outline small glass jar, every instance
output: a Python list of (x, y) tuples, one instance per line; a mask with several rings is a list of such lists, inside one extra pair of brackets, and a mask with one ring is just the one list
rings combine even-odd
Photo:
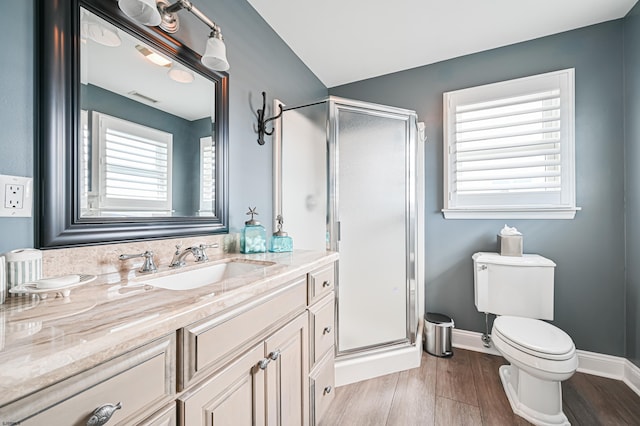
[(293, 252), (293, 240), (290, 236), (289, 237), (285, 231), (280, 234), (276, 233), (275, 232), (271, 238), (269, 251), (278, 253), (279, 252)]
[(281, 215), (278, 215), (276, 219), (277, 221), (277, 231), (271, 236), (269, 250), (271, 252), (293, 252), (293, 239), (287, 233), (282, 230), (283, 219)]
[(262, 253), (266, 252), (266, 231), (259, 221), (255, 220), (253, 216), (258, 214), (255, 210), (250, 208), (248, 215), (251, 215), (251, 219), (245, 222), (245, 226), (241, 232), (240, 239), (241, 253), (247, 254), (256, 253)]

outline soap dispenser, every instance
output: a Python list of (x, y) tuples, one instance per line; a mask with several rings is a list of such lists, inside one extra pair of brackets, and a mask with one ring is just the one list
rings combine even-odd
[(283, 220), (282, 215), (277, 215), (276, 219), (277, 223), (277, 231), (273, 233), (272, 238), (271, 236), (269, 251), (272, 252), (293, 252), (293, 239), (287, 233), (282, 230)]
[(266, 252), (266, 232), (264, 227), (260, 223), (260, 222), (254, 219), (254, 215), (258, 215), (255, 207), (253, 208), (249, 207), (249, 212), (245, 213), (251, 216), (251, 219), (245, 222), (245, 226), (242, 230), (240, 238), (241, 252), (246, 254), (255, 253), (262, 253)]

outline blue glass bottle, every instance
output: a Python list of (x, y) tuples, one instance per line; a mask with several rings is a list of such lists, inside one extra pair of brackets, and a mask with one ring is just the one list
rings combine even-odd
[(281, 215), (276, 216), (277, 224), (277, 231), (271, 236), (269, 251), (272, 252), (293, 252), (293, 239), (287, 233), (282, 230), (283, 219)]
[(262, 253), (266, 252), (266, 230), (260, 223), (260, 222), (254, 219), (254, 215), (258, 215), (255, 208), (249, 208), (247, 215), (251, 215), (251, 219), (245, 222), (245, 227), (242, 229), (240, 237), (241, 253), (247, 254), (254, 253)]

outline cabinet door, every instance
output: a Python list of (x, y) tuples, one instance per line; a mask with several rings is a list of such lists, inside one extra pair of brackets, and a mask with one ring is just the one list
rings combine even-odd
[(265, 357), (271, 360), (270, 365), (265, 369), (267, 389), (267, 425), (292, 425), (296, 426), (309, 424), (309, 397), (308, 378), (309, 366), (308, 343), (308, 314), (305, 312), (265, 340)]
[(260, 362), (263, 358), (264, 346), (260, 344), (244, 353), (241, 357), (207, 380), (181, 396), (179, 400), (180, 414), (180, 423), (184, 426), (211, 426), (249, 426), (265, 424), (265, 392), (264, 370), (259, 367)]

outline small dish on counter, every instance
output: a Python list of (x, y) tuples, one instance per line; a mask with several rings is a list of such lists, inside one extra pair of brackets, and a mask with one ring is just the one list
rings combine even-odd
[(25, 293), (38, 295), (40, 299), (46, 299), (51, 294), (65, 298), (69, 297), (71, 290), (88, 283), (96, 279), (97, 275), (67, 275), (63, 276), (42, 279), (30, 282), (23, 283), (16, 287), (11, 288), (9, 292), (13, 294), (20, 294)]

